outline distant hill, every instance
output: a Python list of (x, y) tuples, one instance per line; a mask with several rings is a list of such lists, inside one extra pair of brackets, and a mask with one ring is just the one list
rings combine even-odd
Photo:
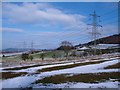
[[(31, 51), (31, 48), (5, 48), (7, 49), (3, 49), (2, 52), (0, 52), (1, 53), (14, 53), (18, 52)], [(33, 49), (34, 52), (37, 52), (42, 50), (46, 51), (45, 50), (47, 51), (47, 49)], [(50, 50), (52, 50), (51, 48)]]
[(75, 47), (77, 47), (80, 46), (78, 47), (82, 46), (86, 46), (93, 45), (95, 41), (96, 41), (96, 44), (120, 44), (120, 34), (116, 34), (114, 35), (105, 37), (98, 39), (94, 41), (91, 41), (87, 43), (83, 44), (76, 45)]
[(18, 48), (20, 49), (16, 48), (5, 48), (7, 49), (3, 49), (2, 52), (22, 52), (28, 50), (30, 49), (24, 49)]

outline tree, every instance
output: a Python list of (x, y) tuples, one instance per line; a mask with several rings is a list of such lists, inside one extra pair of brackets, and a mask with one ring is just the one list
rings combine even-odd
[(29, 54), (25, 53), (24, 52), (21, 56), (22, 60), (26, 61), (24, 60), (29, 59)]
[(56, 56), (58, 55), (54, 54), (53, 53), (52, 58), (56, 59), (58, 57)]
[(33, 56), (31, 55), (30, 54), (29, 58), (32, 62), (33, 59)]
[(41, 57), (43, 61), (45, 56), (45, 55), (46, 54), (42, 53), (40, 55), (40, 59)]
[(63, 43), (62, 41), (60, 45), (65, 54), (66, 58), (67, 58), (70, 51), (73, 47), (72, 43), (71, 43), (68, 41), (63, 41)]
[(4, 57), (5, 57), (5, 55), (1, 56)]

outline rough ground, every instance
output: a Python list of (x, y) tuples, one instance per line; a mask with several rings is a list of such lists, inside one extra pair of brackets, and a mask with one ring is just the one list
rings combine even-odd
[(72, 62), (79, 61), (92, 60), (96, 60), (101, 59), (105, 57), (106, 58), (112, 58), (113, 57), (114, 58), (116, 56), (120, 56), (117, 54), (105, 54), (103, 55), (90, 56), (84, 57), (72, 57), (68, 60), (63, 59), (59, 58), (55, 59), (51, 58), (45, 58), (45, 60), (40, 60), (42, 59), (37, 58), (31, 61), (30, 60), (24, 61), (20, 59), (18, 60), (14, 58), (13, 59), (10, 57), (6, 59), (2, 59), (2, 57), (0, 62), (2, 63), (2, 67), (11, 67), (28, 65), (39, 64), (45, 64), (50, 63), (48, 64), (56, 63), (69, 62), (74, 61)]

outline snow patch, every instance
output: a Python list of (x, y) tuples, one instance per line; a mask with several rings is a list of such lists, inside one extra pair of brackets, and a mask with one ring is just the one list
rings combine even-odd
[(118, 88), (118, 82), (117, 81), (115, 82), (109, 82), (95, 83), (90, 84), (92, 83), (81, 83), (83, 82), (79, 83), (75, 82), (71, 82), (59, 84), (41, 84), (43, 83), (35, 85), (34, 84), (33, 88)]

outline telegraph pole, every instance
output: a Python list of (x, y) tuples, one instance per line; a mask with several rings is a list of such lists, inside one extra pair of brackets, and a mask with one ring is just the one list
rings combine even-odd
[(26, 49), (26, 42), (24, 40), (23, 45), (23, 49)]
[(96, 44), (96, 39), (98, 39), (98, 35), (102, 35), (100, 34), (102, 33), (98, 32), (98, 27), (102, 27), (102, 26), (98, 24), (98, 18), (99, 18), (101, 17), (97, 15), (95, 11), (94, 10), (93, 14), (90, 14), (91, 17), (92, 15), (92, 21), (93, 19), (92, 24), (87, 24), (91, 26), (92, 26), (92, 32), (89, 33), (92, 35), (92, 39), (94, 42), (94, 56), (96, 53), (96, 46), (97, 42)]
[(33, 44), (34, 44), (32, 40), (31, 45), (31, 52), (33, 52)]

